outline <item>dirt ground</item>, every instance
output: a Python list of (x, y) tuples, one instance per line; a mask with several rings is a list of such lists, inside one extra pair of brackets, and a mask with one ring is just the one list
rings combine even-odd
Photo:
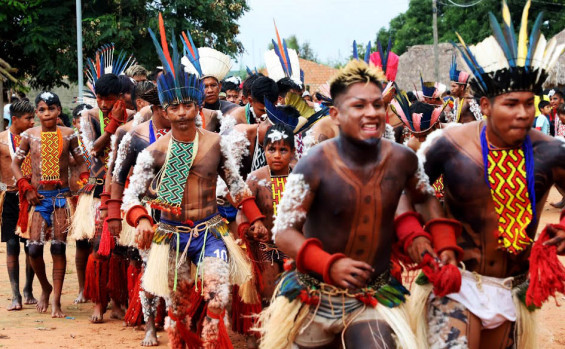
[[(142, 340), (144, 331), (122, 326), (122, 321), (106, 319), (103, 324), (92, 324), (87, 320), (93, 308), (91, 303), (76, 305), (72, 303), (77, 294), (78, 286), (74, 263), (75, 247), (73, 243), (69, 243), (67, 250), (68, 265), (62, 299), (62, 307), (68, 318), (58, 319), (52, 319), (50, 315), (50, 309), (44, 314), (37, 313), (34, 306), (25, 304), (22, 311), (8, 312), (5, 307), (10, 303), (11, 297), (10, 286), (6, 270), (6, 255), (5, 244), (1, 244), (0, 249), (0, 348), (137, 348)], [(546, 303), (538, 315), (540, 326), (539, 335), (540, 341), (539, 348), (565, 348), (565, 322), (562, 318), (565, 314), (564, 308), (558, 306), (552, 300)], [(560, 210), (546, 205), (542, 218), (541, 226), (550, 222), (558, 222)], [(238, 349), (245, 348), (245, 342), (241, 336), (233, 335), (234, 346)], [(165, 332), (159, 332), (159, 347), (167, 347), (167, 336)], [(50, 280), (52, 264), (47, 248), (45, 257)], [(558, 201), (558, 194), (554, 189), (549, 196), (548, 202)], [(37, 278), (34, 283), (34, 293), (37, 298), (40, 294), (40, 288)], [(560, 295), (557, 300), (560, 304), (565, 304), (565, 297)], [(20, 261), (20, 266), (24, 265), (22, 250)], [(22, 288), (25, 275), (20, 274)]]

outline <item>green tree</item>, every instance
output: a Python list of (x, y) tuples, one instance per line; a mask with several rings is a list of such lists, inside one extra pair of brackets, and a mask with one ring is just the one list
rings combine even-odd
[[(190, 31), (196, 46), (210, 46), (234, 57), (243, 51), (243, 45), (234, 38), (239, 32), (237, 21), (248, 9), (246, 0), (162, 0), (158, 1), (140, 0), (83, 0), (83, 52), (85, 57), (93, 57), (96, 50), (103, 44), (114, 42), (118, 50), (124, 50), (134, 54), (139, 63), (150, 69), (159, 64), (155, 49), (146, 28), (151, 28), (158, 33), (157, 17), (159, 12), (163, 13), (169, 40), (173, 30), (182, 53), (182, 48), (179, 38), (181, 31)], [(0, 5), (0, 57), (11, 63), (13, 67), (18, 68), (17, 78), (28, 78), (32, 87), (45, 88), (66, 85), (63, 78), (67, 77), (71, 81), (77, 81), (75, 0), (1, 0)]]
[[(477, 43), (491, 34), (488, 13), (492, 12), (501, 23), (501, 2), (485, 0), (473, 6), (467, 7), (460, 7), (445, 1), (438, 2), (438, 26), (439, 42), (457, 41), (455, 31), (459, 32), (467, 44)], [(389, 24), (388, 28), (382, 28), (377, 32), (377, 37), (384, 45), (392, 36), (394, 52), (400, 55), (406, 51), (410, 45), (433, 44), (432, 19), (432, 0), (411, 0), (407, 11), (392, 19)], [(540, 11), (544, 11), (545, 22), (542, 31), (546, 38), (550, 38), (565, 28), (565, 5), (562, 0), (545, 0), (543, 1), (533, 1), (530, 8), (529, 25), (531, 26), (537, 15)], [(517, 36), (525, 0), (507, 0)], [(454, 0), (455, 3), (464, 4), (470, 1)]]

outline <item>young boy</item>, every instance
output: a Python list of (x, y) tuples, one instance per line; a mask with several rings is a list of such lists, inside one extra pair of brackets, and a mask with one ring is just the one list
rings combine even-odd
[[(77, 137), (71, 128), (57, 126), (57, 120), (61, 110), (58, 96), (50, 92), (42, 92), (35, 100), (36, 112), (41, 124), (23, 133), (21, 143), (12, 163), (12, 168), (20, 196), (20, 208), (19, 223), (27, 224), (28, 206), (32, 204), (32, 218), (30, 224), (30, 239), (28, 243), (31, 264), (41, 284), (42, 294), (37, 304), (37, 310), (42, 313), (47, 311), (51, 291), (56, 292), (52, 301), (52, 317), (66, 317), (61, 308), (60, 300), (66, 267), (66, 237), (70, 218), (67, 200), (70, 194), (68, 169), (71, 155), (80, 167), (82, 179), (88, 176), (85, 170), (84, 161)], [(43, 257), (43, 246), (48, 240), (52, 240), (50, 249), (53, 260), (53, 287), (47, 279)], [(36, 166), (32, 166), (31, 175), (31, 180), (25, 178), (23, 172), (25, 158), (29, 153), (33, 159), (39, 160)]]
[[(6, 243), (7, 258), (6, 260), (12, 292), (12, 302), (7, 311), (22, 309), (22, 298), (19, 288), (19, 265), (20, 241), (24, 242), (27, 240), (16, 235), (16, 225), (19, 213), (19, 206), (16, 183), (11, 168), (11, 164), (21, 140), (21, 133), (34, 126), (34, 107), (30, 102), (22, 100), (11, 103), (10, 107), (11, 125), (7, 130), (0, 133), (0, 185), (2, 194), (0, 199), (1, 221), (1, 241)], [(25, 299), (24, 304), (36, 304), (37, 300), (33, 297), (32, 288), (34, 273), (30, 263), (27, 245), (24, 249), (26, 256), (26, 281), (23, 291)], [(24, 176), (31, 176), (31, 158), (27, 156), (22, 169)]]
[[(267, 165), (260, 168), (250, 173), (246, 182), (250, 189), (262, 214), (265, 215), (264, 224), (267, 230), (267, 234), (263, 231), (256, 231), (252, 229), (240, 210), (237, 219), (239, 227), (240, 238), (244, 239), (250, 251), (252, 259), (256, 264), (255, 272), (259, 271), (261, 275), (255, 275), (254, 280), (262, 280), (254, 284), (261, 299), (261, 306), (267, 306), (275, 289), (278, 276), (283, 272), (283, 260), (285, 256), (272, 242), (271, 231), (278, 204), (282, 196), (287, 178), (291, 171), (290, 165), (295, 149), (293, 131), (281, 124), (272, 126), (266, 131), (263, 145), (265, 150)], [(238, 316), (234, 313), (232, 319), (234, 331), (249, 335), (253, 321), (246, 321), (246, 316)], [(249, 343), (255, 338), (251, 336), (248, 339), (248, 347), (256, 347), (256, 343)], [(258, 315), (256, 314), (238, 314), (242, 315)]]
[(547, 135), (549, 135), (550, 131), (550, 125), (549, 121), (551, 110), (551, 104), (547, 101), (543, 100), (538, 104), (538, 108), (541, 114), (535, 117), (533, 127)]

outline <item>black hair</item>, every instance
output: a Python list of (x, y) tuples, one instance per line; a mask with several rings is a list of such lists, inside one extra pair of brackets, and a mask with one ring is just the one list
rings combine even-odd
[(135, 84), (134, 91), (132, 94), (132, 101), (136, 102), (134, 101), (139, 98), (143, 99), (141, 96), (148, 91), (155, 87), (155, 85), (150, 81), (142, 81)]
[(414, 103), (414, 102), (418, 101), (418, 99), (416, 95), (411, 91), (407, 91), (406, 94), (410, 103)]
[(276, 124), (268, 128), (268, 129), (265, 135), (263, 146), (265, 150), (269, 144), (273, 143), (269, 135), (276, 133), (284, 133), (288, 137), (280, 139), (284, 144), (288, 145), (291, 150), (295, 150), (294, 137), (293, 130), (292, 130), (283, 124)]
[(21, 117), (26, 114), (31, 113), (33, 114), (35, 109), (33, 105), (28, 101), (23, 100), (19, 100), (11, 103), (9, 108), (10, 116)]
[(72, 127), (72, 125), (70, 119), (68, 115), (62, 112), (61, 112), (59, 116), (63, 122), (63, 124), (67, 127)]
[(278, 89), (277, 85), (273, 79), (263, 76), (259, 76), (253, 83), (251, 90), (251, 95), (254, 100), (264, 103), (264, 99), (268, 100), (274, 104), (278, 101)]
[(146, 91), (138, 97), (146, 101), (155, 106), (160, 106), (161, 104), (160, 100), (159, 99), (158, 91), (157, 87), (153, 86), (152, 88)]
[(120, 83), (120, 93), (124, 94), (128, 93), (133, 96), (135, 87), (135, 83), (134, 80), (126, 75), (120, 75), (118, 76)]
[(554, 89), (554, 95), (556, 95), (563, 99), (565, 99), (565, 95), (564, 95), (563, 91), (562, 91), (559, 89)]
[(148, 79), (154, 81), (156, 81), (159, 74), (160, 73), (164, 70), (160, 68), (156, 68), (148, 75)]
[(47, 105), (48, 106), (55, 105), (61, 107), (61, 105), (59, 97), (54, 93), (48, 91), (44, 91), (37, 95), (35, 100), (35, 104), (36, 108), (39, 103), (39, 102), (44, 101)]
[(538, 108), (541, 113), (542, 108), (546, 107), (547, 106), (551, 104), (547, 101), (543, 100), (539, 102), (538, 107)]
[(250, 75), (243, 83), (242, 86), (242, 93), (244, 97), (248, 97), (251, 93), (251, 88), (254, 82), (258, 77), (263, 76), (263, 74), (259, 73), (257, 74)]
[(437, 106), (432, 105), (424, 102), (417, 101), (410, 106), (410, 113), (413, 114), (415, 113), (420, 114), (431, 113)]
[(231, 81), (223, 81), (222, 84), (222, 92), (226, 92), (229, 90), (234, 90), (238, 92), (240, 90), (238, 85)]
[(85, 109), (89, 110), (93, 108), (91, 105), (84, 103), (82, 103), (78, 105), (73, 109), (72, 114), (73, 119), (79, 118), (81, 116), (81, 112)]
[(291, 78), (287, 77), (286, 77), (276, 82), (279, 92), (279, 96), (280, 96), (284, 97), (289, 91), (293, 89), (299, 91), (301, 91), (301, 87), (294, 82)]
[(122, 90), (122, 86), (119, 78), (114, 74), (105, 74), (100, 77), (95, 84), (95, 91), (97, 96), (106, 97), (111, 96), (109, 95), (114, 95), (118, 96)]

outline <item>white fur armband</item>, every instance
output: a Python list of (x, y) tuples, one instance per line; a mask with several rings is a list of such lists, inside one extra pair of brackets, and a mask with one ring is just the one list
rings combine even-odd
[(133, 206), (137, 205), (141, 205), (140, 197), (145, 194), (149, 184), (155, 176), (153, 169), (154, 158), (147, 149), (141, 152), (137, 158), (137, 161), (130, 179), (129, 186), (124, 192), (123, 199), (122, 210), (126, 211)]
[(116, 154), (115, 164), (112, 176), (113, 181), (118, 181), (119, 177), (119, 173), (120, 173), (123, 162), (127, 155), (129, 151), (129, 147), (131, 142), (132, 137), (130, 131), (123, 136), (122, 140), (119, 145)]
[[(236, 139), (237, 134), (242, 132), (235, 132), (234, 136), (229, 135), (225, 136), (221, 136), (220, 144), (222, 153), (224, 158), (224, 163), (223, 168), (227, 186), (232, 197), (236, 202), (240, 202), (244, 198), (251, 195), (251, 192), (241, 176), (239, 172), (239, 167), (242, 157), (247, 153), (242, 151), (241, 150), (241, 139)], [(249, 142), (243, 134), (248, 147)]]
[(80, 118), (80, 122), (79, 126), (80, 130), (80, 134), (82, 141), (83, 144), (88, 153), (90, 154), (93, 148), (93, 139), (94, 139), (87, 117), (83, 116)]

